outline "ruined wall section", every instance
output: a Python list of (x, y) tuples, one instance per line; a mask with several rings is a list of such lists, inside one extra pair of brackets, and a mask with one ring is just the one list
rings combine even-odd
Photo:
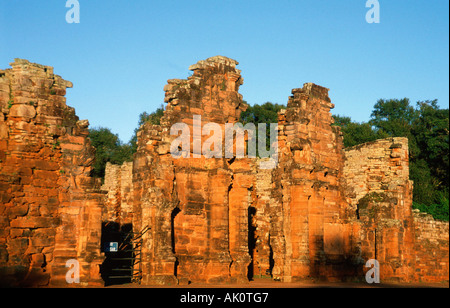
[[(412, 184), (409, 180), (408, 147), (406, 138), (389, 138), (343, 150), (342, 132), (334, 124), (330, 111), (334, 107), (328, 96), (328, 89), (310, 83), (293, 90), (286, 110), (279, 112), (279, 164), (274, 170), (260, 169), (258, 159), (240, 159), (206, 158), (193, 148), (196, 141), (202, 145), (209, 136), (195, 135), (195, 131), (209, 122), (219, 123), (222, 131), (225, 123), (235, 123), (245, 108), (238, 90), (242, 82), (236, 61), (222, 57), (214, 57), (190, 66), (194, 74), (186, 80), (171, 79), (165, 87), (167, 107), (160, 125), (144, 124), (138, 133), (138, 150), (133, 163), (133, 227), (136, 232), (148, 225), (153, 229), (144, 237), (143, 284), (186, 284), (190, 282), (247, 282), (247, 275), (268, 276), (286, 282), (304, 279), (347, 280), (364, 280), (364, 265), (368, 259), (377, 259), (381, 264), (381, 281), (410, 281), (414, 280), (441, 281), (448, 272), (448, 224), (431, 221), (427, 218), (412, 215)], [(186, 123), (190, 133), (190, 147), (186, 158), (174, 159), (170, 153), (170, 145), (177, 136), (170, 136), (170, 129), (174, 123)], [(123, 176), (118, 167), (113, 172), (117, 183), (109, 185), (115, 210), (123, 191), (118, 179)], [(193, 115), (201, 115), (202, 123), (194, 123)]]
[(142, 284), (177, 284), (178, 282), (175, 276), (176, 259), (173, 252), (172, 241), (172, 214), (178, 203), (176, 193), (174, 188), (175, 182), (174, 169), (171, 155), (167, 147), (169, 141), (163, 136), (161, 126), (145, 123), (138, 132), (138, 145), (133, 164), (133, 192), (134, 198), (132, 223), (134, 232), (139, 232), (148, 226), (152, 229), (143, 236), (142, 255)]
[(356, 213), (356, 222), (360, 224), (360, 243), (362, 256), (365, 260), (372, 259), (379, 260), (381, 267), (381, 279), (388, 280), (412, 281), (414, 274), (414, 225), (412, 213), (412, 183), (409, 179), (409, 163), (408, 142), (407, 138), (387, 138), (345, 149), (344, 185), (348, 201), (351, 206), (350, 210)]
[[(175, 79), (169, 80), (164, 89), (166, 93), (165, 100), (167, 106), (160, 126), (147, 123), (143, 126), (138, 134), (138, 151), (135, 157), (133, 171), (136, 222), (132, 225), (140, 226), (150, 224), (152, 229), (146, 240), (145, 282), (150, 283), (164, 283), (168, 281), (184, 284), (195, 281), (200, 282), (221, 282), (244, 279), (249, 261), (246, 230), (247, 220), (248, 196), (251, 184), (246, 175), (253, 169), (247, 165), (233, 162), (235, 171), (229, 166), (233, 163), (223, 158), (206, 158), (201, 155), (201, 146), (209, 136), (201, 136), (201, 127), (210, 122), (220, 124), (223, 133), (225, 123), (233, 123), (239, 119), (240, 112), (246, 108), (238, 91), (242, 81), (240, 71), (236, 69), (237, 61), (218, 56), (197, 63), (189, 68), (194, 72), (187, 80)], [(190, 150), (186, 158), (174, 159), (170, 152), (170, 145), (177, 136), (170, 136), (170, 129), (174, 123), (185, 123), (189, 129), (191, 136)], [(201, 123), (194, 123), (193, 115), (201, 116)], [(200, 151), (193, 145), (200, 142)], [(195, 135), (196, 129), (200, 129), (200, 134)]]
[[(119, 166), (107, 165), (103, 195), (90, 175), (95, 151), (88, 137), (88, 121), (79, 121), (73, 108), (66, 105), (65, 92), (72, 84), (53, 73), (53, 68), (16, 59), (10, 69), (0, 70), (0, 284), (8, 286), (32, 286), (53, 285), (66, 286), (67, 260), (74, 259), (80, 262), (81, 285), (101, 285), (99, 266), (103, 260), (100, 250), (102, 220), (132, 225), (135, 233), (148, 226), (152, 229), (145, 234), (142, 255), (143, 284), (187, 284), (191, 282), (222, 283), (247, 282), (247, 274), (270, 275), (277, 280), (290, 281), (309, 278), (339, 279), (361, 277), (364, 262), (373, 257), (381, 262), (381, 280), (421, 281), (434, 282), (448, 280), (448, 223), (435, 221), (428, 215), (412, 211), (412, 184), (409, 180), (408, 147), (406, 138), (389, 138), (343, 150), (342, 137), (330, 114), (331, 104), (327, 89), (310, 83), (293, 90), (286, 109), (279, 114), (279, 165), (273, 170), (258, 169), (259, 160), (246, 158), (204, 158), (193, 144), (203, 144), (210, 136), (193, 134), (208, 122), (218, 123), (223, 133), (225, 123), (235, 123), (246, 106), (237, 90), (243, 82), (235, 60), (218, 56), (191, 65), (192, 75), (185, 80), (171, 79), (165, 87), (167, 107), (160, 125), (144, 124), (138, 133), (138, 149), (133, 162)], [(174, 123), (185, 123), (191, 134), (189, 151), (186, 158), (175, 159), (170, 152), (170, 145), (176, 137), (169, 134)], [(195, 114), (202, 117), (200, 124), (193, 121)]]
[(275, 186), (273, 182), (273, 169), (263, 169), (259, 168), (261, 160), (264, 161), (270, 160), (267, 158), (257, 159), (257, 161), (254, 165), (254, 188), (252, 191), (252, 200), (253, 202), (251, 210), (254, 209), (254, 214), (252, 218), (252, 224), (248, 224), (254, 227), (254, 245), (252, 255), (253, 274), (257, 277), (271, 277), (274, 264), (274, 258), (272, 244), (273, 239), (277, 239), (275, 227), (274, 220), (278, 213), (276, 212), (279, 207), (277, 200), (272, 197), (272, 192)]
[(105, 168), (105, 176), (104, 183), (100, 189), (107, 192), (105, 204), (103, 209), (102, 220), (104, 222), (115, 222), (119, 224), (128, 224), (132, 223), (133, 207), (133, 187), (132, 178), (133, 162), (125, 162), (120, 166), (112, 164), (108, 162)]
[(422, 213), (417, 210), (413, 210), (415, 234), (415, 265), (414, 280), (420, 282), (449, 282), (449, 223), (447, 222), (434, 220), (432, 216), (426, 213)]
[(0, 263), (0, 280), (7, 285), (36, 286), (52, 283), (67, 286), (65, 276), (67, 271), (66, 262), (70, 259), (77, 259), (80, 264), (81, 284), (100, 283), (98, 272), (101, 260), (100, 251), (100, 227), (102, 195), (95, 192), (93, 180), (90, 176), (94, 155), (94, 151), (88, 138), (87, 121), (79, 121), (73, 108), (67, 106), (65, 96), (66, 88), (73, 87), (71, 83), (54, 74), (52, 67), (31, 63), (26, 60), (16, 59), (11, 65), (12, 69), (0, 70)]
[[(348, 200), (353, 210), (357, 210), (358, 201), (369, 193), (389, 193), (393, 195), (398, 194), (403, 194), (403, 188), (405, 185), (410, 188), (412, 184), (409, 180), (409, 163), (408, 142), (407, 138), (396, 137), (379, 140), (348, 148), (345, 149), (345, 162), (344, 175)], [(407, 202), (412, 203), (409, 192), (405, 197)]]
[(342, 271), (347, 268), (342, 266), (343, 259), (352, 254), (351, 234), (353, 233), (352, 226), (343, 224), (346, 205), (340, 185), (343, 167), (343, 145), (341, 133), (337, 127), (332, 127), (333, 120), (330, 111), (334, 106), (328, 96), (328, 89), (307, 82), (303, 88), (293, 90), (286, 110), (279, 113), (279, 141), (280, 157), (278, 167), (274, 174), (274, 181), (277, 185), (273, 192), (274, 198), (278, 200), (279, 210), (274, 218), (275, 232), (271, 239), (275, 262), (273, 273), (285, 281), (289, 281), (313, 277), (339, 277), (343, 275)]

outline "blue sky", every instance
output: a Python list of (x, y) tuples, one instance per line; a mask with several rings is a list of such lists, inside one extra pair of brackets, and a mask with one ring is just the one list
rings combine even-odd
[(37, 63), (53, 66), (55, 73), (72, 82), (75, 86), (67, 91), (67, 104), (75, 108), (80, 119), (88, 119), (92, 127), (101, 126), (108, 127), (127, 143), (137, 125), (138, 115), (144, 111), (151, 112), (163, 103), (164, 95), (163, 88), (169, 78), (188, 78), (190, 65), (212, 56), (223, 55), (239, 61), (244, 81), (240, 91), (250, 104), (272, 102), (286, 104), (292, 88), (301, 87), (306, 81), (330, 88), (330, 96), (336, 107), (331, 113), (350, 116), (354, 121), (367, 121), (376, 101), (381, 98), (410, 98), (413, 103), (420, 100), (437, 99), (442, 109), (449, 106), (449, 0), (380, 0), (380, 24), (366, 23), (366, 0), (280, 0), (276, 1), (230, 0), (80, 0), (80, 24), (68, 24), (65, 19), (66, 13), (65, 0), (0, 0), (0, 68), (5, 69), (14, 58), (24, 58)]

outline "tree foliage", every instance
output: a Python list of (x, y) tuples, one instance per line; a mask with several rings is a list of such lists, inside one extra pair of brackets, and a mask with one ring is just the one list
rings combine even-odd
[(269, 102), (267, 102), (261, 105), (257, 104), (252, 106), (248, 106), (247, 110), (241, 113), (240, 120), (241, 124), (253, 123), (257, 126), (258, 123), (264, 123), (268, 124), (273, 123), (278, 123), (278, 113), (281, 109), (285, 109), (287, 106)]
[[(256, 137), (259, 138), (258, 133), (258, 123), (264, 123), (268, 125), (272, 123), (278, 123), (278, 113), (281, 109), (285, 109), (287, 106), (269, 102), (267, 102), (261, 105), (257, 104), (252, 106), (248, 106), (247, 110), (241, 113), (239, 121), (244, 125), (248, 123), (254, 123), (256, 130)], [(266, 126), (266, 134), (265, 138), (266, 142), (266, 150), (270, 150), (270, 131), (269, 126)], [(259, 156), (258, 149), (257, 147), (257, 156)]]
[(139, 116), (138, 125), (134, 132), (133, 136), (128, 143), (123, 143), (119, 138), (117, 134), (112, 133), (110, 129), (102, 127), (94, 128), (89, 130), (89, 136), (92, 142), (92, 144), (96, 149), (96, 160), (94, 164), (93, 176), (95, 177), (104, 178), (106, 163), (109, 162), (113, 164), (123, 164), (124, 161), (133, 161), (133, 155), (137, 149), (137, 133), (141, 125), (147, 122), (157, 125), (160, 125), (160, 120), (164, 113), (164, 106), (162, 105), (152, 113), (142, 112)]
[(411, 127), (417, 116), (417, 111), (410, 104), (409, 99), (406, 98), (402, 99), (392, 99), (388, 100), (380, 99), (375, 105), (371, 115), (371, 120), (368, 122), (378, 130), (381, 130), (385, 132), (390, 136), (408, 136), (411, 132)]
[(449, 185), (449, 176), (448, 172), (449, 168), (449, 109), (439, 109), (436, 99), (435, 101), (417, 102), (418, 115), (413, 125), (413, 131), (416, 138), (417, 147), (420, 149), (420, 158), (426, 160), (429, 166), (431, 172), (431, 176), (437, 180), (437, 186), (442, 190), (448, 189)]
[(361, 144), (367, 142), (374, 141), (378, 139), (382, 139), (390, 136), (382, 130), (375, 131), (372, 126), (368, 123), (362, 123), (352, 122), (351, 117), (336, 115), (332, 117), (334, 117), (335, 121), (334, 125), (340, 126), (344, 136), (344, 147), (350, 147)]
[(92, 144), (96, 149), (95, 162), (94, 164), (93, 177), (104, 178), (105, 172), (106, 163), (109, 162), (113, 164), (121, 164), (126, 161), (132, 161), (132, 150), (130, 144), (123, 144), (120, 140), (117, 134), (112, 133), (109, 128), (100, 127), (89, 129), (89, 137), (91, 140)]

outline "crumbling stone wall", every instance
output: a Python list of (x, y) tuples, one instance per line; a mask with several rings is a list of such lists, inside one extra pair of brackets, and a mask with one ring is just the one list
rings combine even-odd
[[(237, 171), (238, 175), (233, 179), (230, 164), (225, 158), (216, 158), (174, 159), (170, 153), (170, 146), (175, 137), (170, 135), (170, 127), (176, 123), (187, 123), (191, 134), (190, 157), (202, 155), (196, 151), (195, 143), (204, 141), (208, 136), (194, 135), (196, 130), (202, 127), (205, 123), (212, 122), (223, 125), (237, 121), (241, 111), (246, 109), (241, 96), (237, 91), (242, 81), (239, 70), (235, 68), (237, 62), (224, 57), (213, 57), (190, 67), (194, 74), (186, 80), (169, 80), (165, 89), (167, 106), (160, 126), (145, 124), (138, 134), (138, 150), (134, 160), (133, 176), (135, 199), (135, 217), (133, 227), (141, 228), (150, 223), (152, 229), (146, 238), (144, 255), (148, 259), (144, 263), (145, 268), (143, 281), (158, 283), (180, 283), (185, 284), (194, 281), (217, 282), (230, 281), (230, 264), (234, 261), (231, 269), (249, 261), (247, 251), (245, 257), (240, 256), (243, 248), (235, 243), (235, 237), (239, 237), (240, 227), (236, 226), (233, 232), (234, 221), (239, 224), (239, 217), (246, 218), (246, 210), (233, 195), (241, 193), (242, 187), (247, 192), (248, 183), (241, 179), (245, 178), (246, 169)], [(194, 124), (193, 115), (201, 115), (201, 122)], [(233, 271), (242, 276), (244, 271)]]
[(132, 178), (133, 162), (125, 162), (120, 166), (109, 163), (106, 164), (104, 183), (100, 189), (107, 192), (106, 200), (103, 208), (102, 221), (105, 222), (115, 222), (123, 225), (132, 223), (133, 207), (133, 187)]
[(445, 236), (443, 232), (448, 227), (448, 223), (435, 221), (429, 216), (412, 212), (412, 183), (409, 179), (409, 161), (408, 142), (407, 138), (388, 138), (345, 149), (346, 158), (344, 172), (345, 186), (350, 210), (356, 213), (356, 221), (360, 226), (359, 244), (365, 260), (374, 259), (380, 261), (381, 279), (399, 281), (429, 281), (448, 280), (448, 231)]
[(97, 268), (101, 259), (99, 247), (101, 211), (103, 195), (95, 192), (93, 180), (90, 176), (94, 155), (94, 151), (88, 138), (87, 121), (79, 121), (73, 108), (67, 106), (65, 96), (66, 88), (73, 87), (71, 83), (54, 74), (52, 67), (31, 63), (26, 60), (16, 59), (11, 65), (12, 69), (0, 70), (0, 282), (7, 286), (36, 286), (52, 284), (67, 285), (65, 277), (68, 270), (65, 263), (72, 258), (78, 260), (80, 265), (81, 283), (101, 283)]
[(415, 238), (415, 252), (414, 281), (425, 282), (449, 282), (449, 222), (437, 221), (430, 215), (426, 213), (422, 213), (417, 210), (413, 210)]
[[(352, 210), (356, 212), (358, 209), (358, 201), (370, 193), (389, 194), (393, 197), (398, 194), (402, 201), (408, 205), (412, 204), (412, 192), (411, 190), (412, 184), (409, 180), (409, 163), (408, 142), (407, 138), (397, 138), (384, 139), (371, 142), (345, 149), (345, 162), (344, 175), (348, 201)], [(408, 211), (408, 206), (405, 205), (397, 209)], [(410, 215), (412, 212), (405, 212), (404, 215)]]
[[(142, 284), (187, 284), (191, 282), (222, 283), (245, 282), (253, 276), (268, 276), (285, 282), (314, 278), (330, 280), (364, 279), (363, 265), (370, 258), (381, 262), (381, 280), (448, 282), (448, 223), (435, 221), (430, 216), (412, 211), (412, 184), (409, 180), (408, 147), (406, 138), (389, 138), (343, 150), (342, 133), (333, 123), (330, 111), (333, 107), (327, 89), (310, 83), (293, 90), (286, 109), (279, 113), (278, 130), (278, 164), (273, 170), (260, 168), (263, 158), (224, 158), (224, 143), (221, 158), (205, 158), (199, 149), (210, 136), (202, 135), (200, 129), (208, 122), (218, 123), (222, 134), (226, 123), (236, 123), (246, 106), (238, 90), (243, 81), (235, 60), (218, 56), (201, 61), (190, 67), (194, 74), (185, 80), (171, 79), (165, 87), (167, 107), (159, 125), (143, 124), (138, 133), (138, 147), (133, 162), (121, 166), (107, 165), (103, 191), (90, 175), (95, 152), (88, 137), (88, 121), (79, 121), (73, 108), (67, 106), (64, 96), (71, 83), (54, 74), (53, 68), (16, 59), (10, 69), (0, 70), (0, 283), (7, 285), (38, 286), (51, 284), (66, 286), (67, 260), (76, 259), (80, 264), (80, 283), (99, 286), (102, 282), (98, 269), (104, 258), (100, 251), (103, 222), (132, 226), (134, 233), (150, 226), (150, 231), (143, 235), (142, 256)], [(176, 136), (170, 135), (174, 123), (184, 123), (190, 133), (189, 150), (181, 153), (188, 157), (174, 158), (170, 150)], [(243, 146), (233, 142), (233, 149)]]
[[(328, 96), (328, 89), (309, 83), (302, 88), (293, 90), (286, 109), (279, 114), (279, 142), (280, 162), (273, 176), (274, 188), (273, 196), (277, 201), (273, 224), (274, 232), (271, 239), (275, 262), (272, 275), (281, 277), (285, 282), (313, 277), (339, 277), (356, 273), (347, 273), (349, 260), (353, 252), (352, 239), (353, 227), (345, 221), (346, 205), (340, 182), (342, 175), (344, 162), (342, 137), (339, 128), (331, 125), (333, 121), (330, 111), (334, 106)], [(354, 264), (349, 264), (352, 272)]]
[[(274, 232), (273, 223), (277, 215), (278, 205), (277, 201), (272, 196), (272, 192), (274, 188), (272, 169), (259, 169), (260, 161), (258, 160), (254, 165), (254, 188), (252, 192), (252, 204), (248, 214), (251, 221), (250, 227), (253, 226), (254, 234), (251, 234), (254, 246), (250, 245), (252, 250), (251, 256), (253, 261), (250, 266), (249, 270), (253, 270), (254, 277), (268, 277), (272, 276), (273, 268), (275, 264), (274, 259), (273, 241), (277, 239)], [(267, 157), (261, 160), (269, 160)]]
[[(168, 106), (160, 126), (145, 124), (138, 134), (138, 151), (134, 163), (135, 203), (136, 227), (141, 228), (149, 221), (154, 229), (149, 235), (146, 247), (150, 248), (147, 253), (148, 283), (187, 283), (191, 281), (222, 282), (247, 281), (247, 274), (272, 275), (275, 279), (289, 281), (313, 277), (337, 277), (355, 275), (355, 266), (361, 267), (355, 237), (357, 226), (350, 224), (343, 191), (340, 185), (344, 163), (342, 140), (339, 129), (331, 126), (333, 120), (329, 111), (333, 107), (328, 96), (328, 89), (307, 83), (302, 89), (294, 89), (286, 110), (280, 113), (280, 164), (273, 170), (258, 169), (259, 163), (256, 159), (207, 159), (203, 157), (193, 158), (196, 153), (190, 152), (189, 158), (173, 159), (169, 152), (174, 137), (169, 135), (170, 126), (179, 122), (187, 123), (192, 131), (210, 121), (223, 125), (237, 121), (243, 100), (236, 90), (241, 80), (235, 67), (236, 61), (221, 57), (213, 57), (191, 67), (195, 74), (187, 80), (170, 80), (165, 89)], [(197, 114), (202, 115), (201, 125), (193, 123), (192, 117)], [(191, 151), (196, 137), (191, 137)]]
[[(381, 276), (384, 281), (391, 280), (411, 281), (419, 279), (415, 273), (416, 259), (428, 264), (435, 262), (425, 256), (423, 244), (431, 233), (417, 232), (412, 215), (412, 184), (409, 180), (408, 147), (406, 138), (390, 138), (343, 150), (342, 133), (334, 124), (330, 111), (334, 106), (328, 96), (328, 89), (310, 83), (293, 90), (286, 109), (279, 112), (279, 162), (275, 169), (260, 169), (259, 159), (241, 158), (206, 158), (194, 151), (194, 143), (203, 143), (208, 136), (191, 136), (188, 158), (174, 159), (169, 152), (171, 143), (175, 137), (169, 134), (171, 125), (182, 122), (188, 124), (191, 134), (210, 121), (222, 125), (236, 122), (245, 106), (237, 90), (242, 81), (234, 60), (222, 57), (213, 57), (192, 66), (193, 75), (186, 80), (169, 80), (165, 88), (167, 107), (160, 125), (144, 124), (138, 134), (138, 150), (133, 165), (134, 208), (133, 225), (139, 229), (148, 224), (153, 228), (145, 240), (144, 283), (235, 282), (245, 282), (254, 275), (267, 276), (287, 282), (304, 279), (348, 280), (363, 279), (365, 261), (376, 258), (381, 264)], [(202, 115), (202, 122), (194, 123), (193, 115)], [(441, 261), (441, 272), (445, 277), (445, 263)], [(427, 264), (422, 271), (431, 271)], [(445, 248), (438, 254), (444, 256), (446, 252)]]

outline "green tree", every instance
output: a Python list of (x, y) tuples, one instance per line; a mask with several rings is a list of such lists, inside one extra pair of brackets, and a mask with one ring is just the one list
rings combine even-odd
[(89, 137), (91, 140), (92, 144), (96, 149), (95, 161), (94, 165), (93, 176), (95, 177), (104, 178), (105, 174), (105, 169), (107, 161), (114, 164), (121, 164), (126, 161), (132, 161), (132, 150), (130, 144), (123, 144), (120, 140), (117, 134), (112, 133), (109, 128), (100, 127), (96, 128), (89, 129)]
[(269, 102), (267, 102), (262, 105), (256, 104), (252, 106), (249, 105), (246, 111), (242, 112), (240, 117), (240, 121), (242, 124), (253, 123), (256, 125), (259, 123), (264, 123), (268, 124), (273, 123), (278, 123), (278, 113), (281, 109), (285, 109), (287, 106)]
[(426, 205), (430, 205), (434, 203), (436, 193), (437, 189), (437, 183), (436, 179), (432, 177), (432, 173), (430, 168), (426, 160), (422, 159), (417, 159), (413, 161), (410, 161), (410, 179), (414, 181), (413, 195), (413, 199), (415, 203)]
[(410, 105), (410, 101), (407, 97), (402, 99), (388, 99), (390, 100), (380, 99), (374, 106), (369, 123), (374, 127), (376, 131), (381, 131), (385, 133), (387, 137), (404, 137), (408, 138), (409, 144), (410, 159), (416, 159), (420, 154), (420, 150), (418, 146), (412, 130), (413, 124), (416, 120), (418, 116), (418, 112), (414, 107)]
[(413, 124), (413, 128), (412, 129), (418, 146), (421, 150), (421, 158), (426, 160), (430, 168), (431, 175), (436, 178), (438, 182), (437, 184), (440, 190), (448, 190), (449, 184), (449, 178), (448, 174), (449, 166), (449, 109), (440, 109), (437, 104), (437, 100), (432, 101), (418, 102), (417, 104), (418, 116)]
[(436, 193), (440, 199), (437, 202), (427, 206), (428, 205), (422, 204), (424, 203), (413, 202), (413, 208), (418, 209), (423, 212), (429, 213), (430, 214), (436, 219), (444, 221), (449, 221), (449, 201), (448, 196), (441, 192)]
[(363, 122), (362, 123), (352, 122), (351, 117), (336, 115), (332, 115), (335, 121), (334, 125), (340, 126), (344, 137), (344, 146), (349, 147), (357, 145), (368, 142), (374, 141), (378, 139), (382, 139), (388, 137), (388, 134), (381, 130), (375, 130), (369, 123)]
[(432, 214), (434, 218), (449, 221), (448, 209), (449, 205), (449, 159), (448, 155), (449, 151), (449, 113), (448, 109), (439, 109), (436, 99), (432, 101), (417, 102), (417, 108), (418, 115), (412, 125), (412, 131), (420, 152), (418, 159), (412, 160), (410, 166), (410, 176), (414, 183), (414, 207), (420, 210)]
[[(255, 125), (257, 138), (258, 138), (258, 124), (261, 123), (269, 124), (272, 123), (278, 123), (278, 113), (281, 109), (285, 109), (287, 106), (269, 102), (267, 102), (261, 105), (257, 104), (251, 106), (249, 105), (246, 111), (242, 112), (239, 121), (241, 123), (244, 125), (248, 123), (252, 123)], [(270, 130), (267, 126), (266, 131), (266, 149), (269, 150), (270, 148)], [(258, 149), (257, 154), (258, 156)]]
[(382, 129), (391, 136), (396, 135), (405, 135), (409, 133), (411, 125), (417, 117), (417, 112), (412, 105), (411, 107), (408, 97), (403, 99), (391, 99), (387, 100), (383, 99), (378, 100), (374, 106), (372, 111), (370, 123), (379, 129)]

